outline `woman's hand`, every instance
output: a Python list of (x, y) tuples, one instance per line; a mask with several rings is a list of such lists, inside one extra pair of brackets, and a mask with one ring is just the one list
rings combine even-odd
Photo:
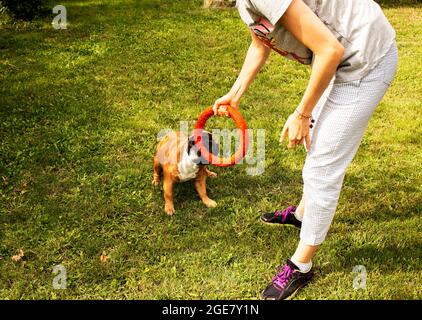
[(228, 117), (229, 115), (226, 107), (229, 106), (238, 109), (239, 101), (235, 96), (236, 95), (230, 92), (228, 93), (222, 97), (216, 100), (213, 106), (213, 110), (215, 115)]
[(285, 124), (282, 131), (280, 140), (280, 144), (284, 142), (284, 140), (288, 137), (289, 141), (288, 144), (288, 148), (291, 149), (306, 142), (305, 148), (308, 152), (310, 149), (310, 140), (309, 131), (311, 124), (311, 118), (306, 118), (295, 112), (294, 113), (290, 115)]

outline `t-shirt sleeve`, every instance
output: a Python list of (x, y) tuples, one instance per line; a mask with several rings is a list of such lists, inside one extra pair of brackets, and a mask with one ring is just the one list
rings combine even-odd
[(250, 26), (254, 24), (260, 17), (257, 13), (255, 8), (253, 6), (249, 0), (237, 0), (236, 5), (237, 8), (240, 16), (242, 20), (246, 25)]
[(238, 10), (242, 19), (246, 24), (250, 25), (254, 22), (261, 17), (265, 17), (270, 23), (274, 25), (278, 22), (289, 6), (293, 0), (237, 0), (237, 6)]

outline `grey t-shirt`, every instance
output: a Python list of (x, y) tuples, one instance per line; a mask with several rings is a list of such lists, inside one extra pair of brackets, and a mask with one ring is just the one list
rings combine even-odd
[[(385, 55), (395, 41), (395, 32), (378, 4), (372, 0), (303, 0), (344, 46), (345, 53), (337, 71), (334, 82), (338, 83), (358, 80), (367, 75), (370, 70), (374, 68)], [(298, 61), (303, 64), (311, 64), (313, 60), (313, 53), (298, 40), (278, 22), (293, 0), (237, 0), (236, 6), (242, 19), (255, 34), (268, 46), (287, 58)]]

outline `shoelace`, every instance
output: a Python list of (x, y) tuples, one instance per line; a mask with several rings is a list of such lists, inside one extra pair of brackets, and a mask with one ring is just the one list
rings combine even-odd
[(274, 214), (274, 216), (281, 217), (283, 224), (286, 221), (290, 214), (292, 214), (296, 209), (296, 207), (294, 206), (289, 206), (289, 207), (281, 211), (276, 211)]
[(279, 287), (284, 288), (288, 283), (292, 277), (295, 271), (293, 268), (286, 264), (282, 268), (280, 272), (280, 270), (281, 266), (278, 267), (276, 276), (272, 279), (273, 283), (277, 284)]

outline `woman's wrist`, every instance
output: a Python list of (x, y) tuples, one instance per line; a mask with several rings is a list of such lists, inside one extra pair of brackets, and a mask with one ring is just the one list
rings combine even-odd
[(302, 111), (301, 111), (298, 107), (295, 111), (296, 116), (300, 119), (310, 119), (312, 118), (312, 114), (310, 113), (308, 114)]
[(230, 91), (231, 96), (232, 95), (234, 101), (239, 102), (243, 94), (243, 89), (242, 91), (241, 85), (236, 85), (238, 86), (234, 86)]

